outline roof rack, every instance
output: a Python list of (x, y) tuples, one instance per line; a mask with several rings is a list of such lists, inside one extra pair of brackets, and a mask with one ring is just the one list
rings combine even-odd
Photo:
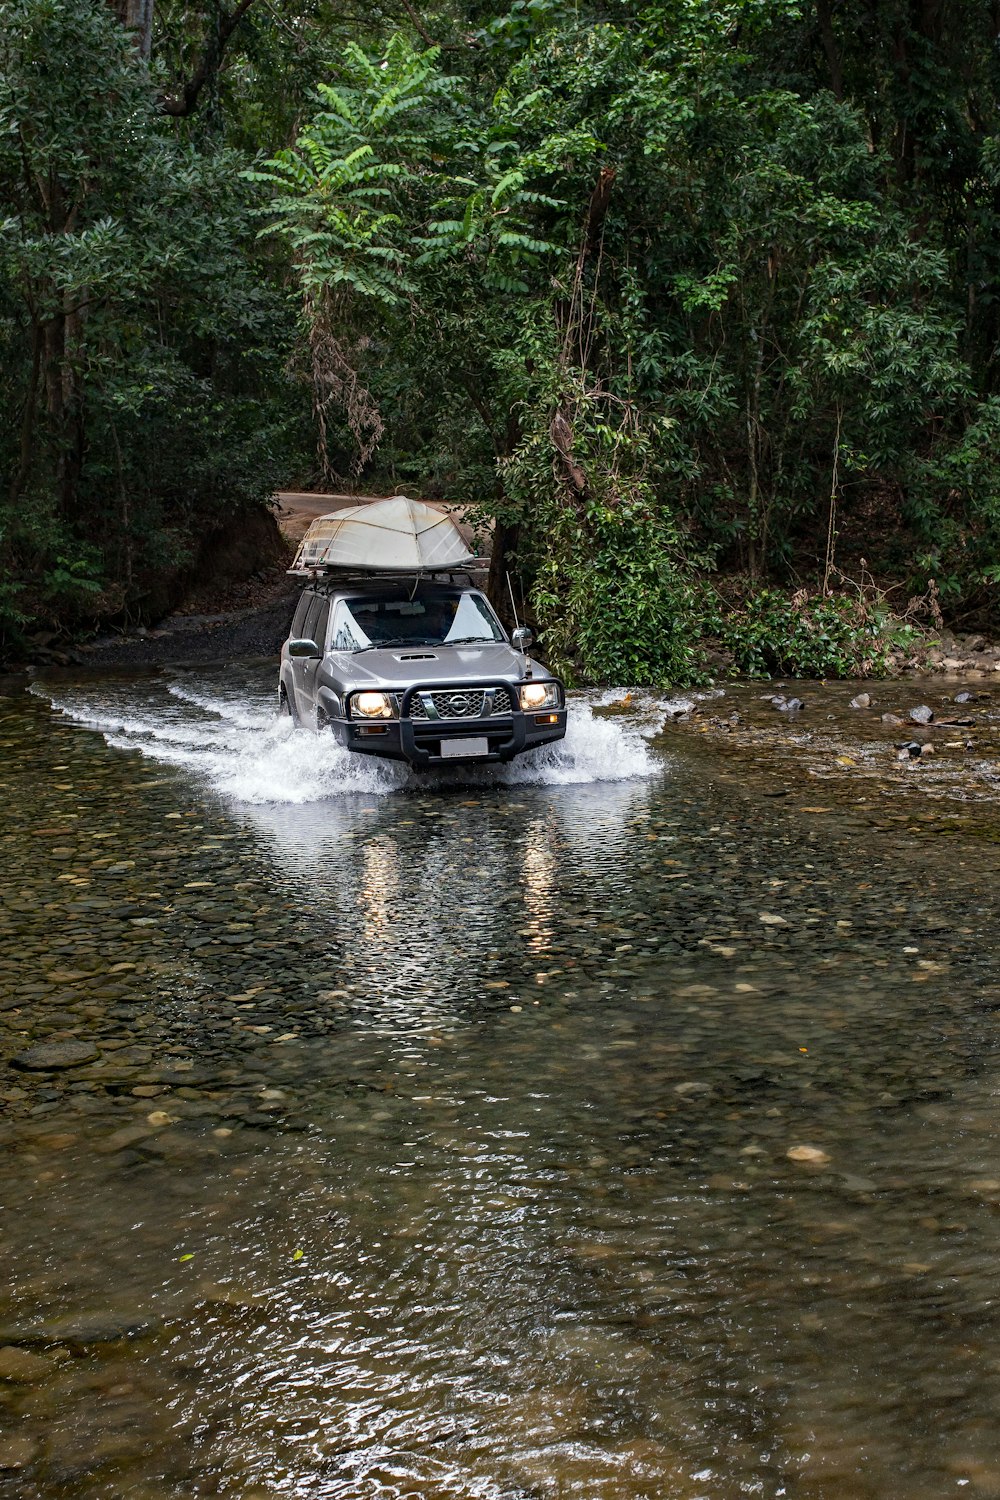
[(474, 571), (484, 572), (488, 567), (488, 561), (478, 559), (461, 567), (437, 568), (426, 568), (418, 570), (389, 570), (352, 568), (331, 566), (309, 569), (289, 569), (289, 573), (315, 584), (327, 584), (331, 586), (344, 586), (356, 583), (419, 583), (424, 580), (475, 586)]

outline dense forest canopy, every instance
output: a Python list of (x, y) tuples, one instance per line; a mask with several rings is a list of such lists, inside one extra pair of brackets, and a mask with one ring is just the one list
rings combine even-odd
[(884, 598), (986, 623), (1000, 598), (1000, 8), (983, 0), (669, 0), (645, 5), (524, 0), (362, 6), (334, 0), (0, 0), (0, 325), (3, 341), (0, 629), (9, 640), (41, 623), (153, 617), (207, 528), (244, 507), (265, 506), (279, 483), (394, 488), (471, 504), (494, 530), (497, 568), (515, 568), (553, 660), (580, 678), (663, 682), (696, 674), (698, 638), (719, 635), (749, 668), (783, 662), (773, 642), (796, 635), (804, 589), (822, 648), (790, 664), (818, 670), (859, 669), (877, 657)]

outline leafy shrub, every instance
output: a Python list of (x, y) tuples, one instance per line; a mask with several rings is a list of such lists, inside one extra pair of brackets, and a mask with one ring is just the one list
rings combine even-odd
[(571, 681), (660, 686), (689, 684), (701, 677), (695, 645), (697, 638), (697, 592), (673, 559), (667, 520), (657, 514), (608, 512), (589, 517), (586, 527), (569, 512), (563, 515), (556, 542), (537, 574), (532, 594), (549, 660)]
[(772, 589), (763, 589), (746, 598), (737, 608), (706, 617), (706, 623), (715, 630), (724, 647), (733, 654), (733, 673), (753, 676), (864, 677), (885, 671), (888, 661), (889, 641), (884, 637), (880, 618), (870, 610), (861, 598), (809, 596), (803, 592), (790, 596)]

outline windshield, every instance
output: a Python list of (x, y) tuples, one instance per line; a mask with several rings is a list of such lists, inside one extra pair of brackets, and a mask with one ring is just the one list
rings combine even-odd
[(361, 596), (338, 600), (335, 609), (331, 649), (338, 651), (356, 651), (382, 646), (441, 646), (505, 640), (503, 632), (485, 598), (474, 593), (423, 591), (412, 597), (402, 589), (399, 595)]

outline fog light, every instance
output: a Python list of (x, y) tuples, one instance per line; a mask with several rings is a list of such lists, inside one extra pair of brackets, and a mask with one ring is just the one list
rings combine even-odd
[(548, 715), (536, 715), (534, 721), (536, 725), (549, 725), (558, 723), (558, 714), (550, 714)]

